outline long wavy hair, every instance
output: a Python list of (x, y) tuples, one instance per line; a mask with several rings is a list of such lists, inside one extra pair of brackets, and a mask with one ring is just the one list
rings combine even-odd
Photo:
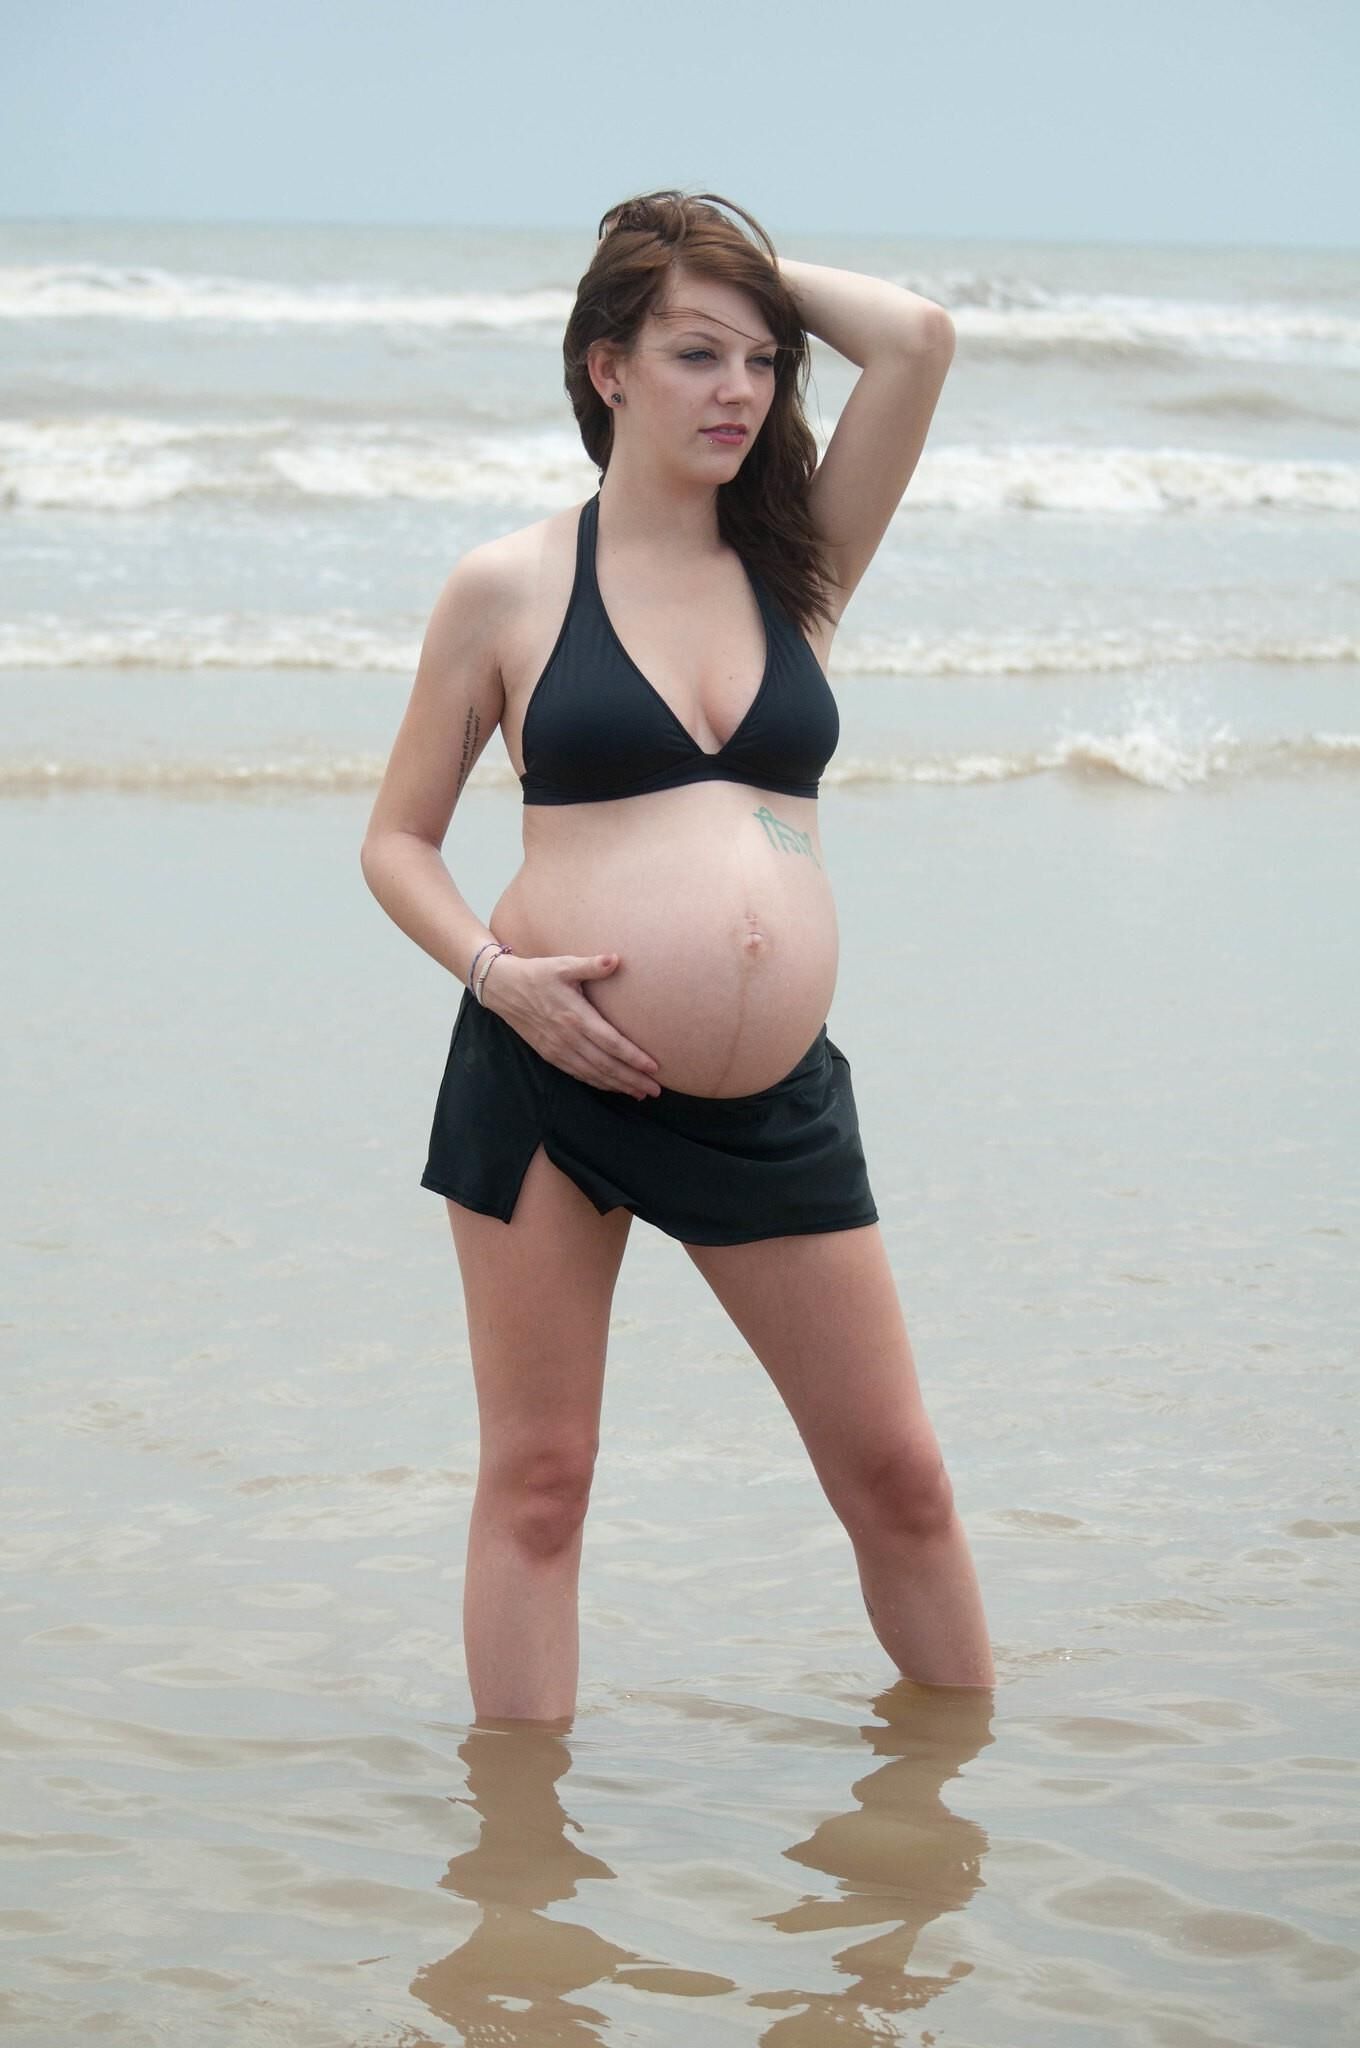
[[(803, 409), (811, 365), (808, 339), (794, 296), (779, 275), (774, 247), (762, 226), (747, 212), (719, 195), (663, 189), (623, 201), (602, 216), (595, 253), (580, 282), (563, 341), (564, 382), (587, 454), (604, 477), (613, 445), (613, 414), (591, 381), (586, 359), (591, 346), (604, 341), (631, 355), (647, 315), (661, 304), (672, 276), (678, 269), (744, 290), (756, 301), (777, 343), (774, 396), (766, 419), (737, 476), (717, 489), (719, 535), (739, 552), (804, 631), (832, 614), (827, 598), (833, 586), (808, 507), (808, 488), (817, 463), (816, 443)], [(753, 232), (748, 235), (718, 208), (737, 214)]]

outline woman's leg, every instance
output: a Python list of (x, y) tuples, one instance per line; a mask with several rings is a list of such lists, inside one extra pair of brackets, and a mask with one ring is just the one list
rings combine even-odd
[(897, 1293), (878, 1224), (837, 1231), (780, 1237), (727, 1246), (686, 1245), (688, 1253), (780, 1391), (811, 1457), (817, 1476), (853, 1542), (868, 1613), (877, 1637), (902, 1674), (921, 1683), (991, 1686), (994, 1670), (977, 1580), (934, 1432), (925, 1411)]
[(469, 1683), (477, 1717), (549, 1720), (569, 1718), (574, 1711), (579, 1657), (577, 1594), (583, 1528), (597, 1449), (610, 1306), (632, 1216), (622, 1208), (601, 1216), (589, 1199), (551, 1163), (541, 1146), (531, 1160), (509, 1225), (449, 1200), (447, 1205), (463, 1284), (480, 1425), (480, 1460), (468, 1540), (463, 1617)]

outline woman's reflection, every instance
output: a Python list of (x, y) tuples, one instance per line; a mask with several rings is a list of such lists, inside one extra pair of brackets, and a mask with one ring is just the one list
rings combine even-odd
[(482, 1818), (478, 1845), (451, 1861), (440, 1885), (483, 1908), (481, 1924), (460, 1949), (419, 1972), (410, 1987), (414, 1995), (467, 2042), (530, 2048), (528, 2044), (600, 2044), (605, 2038), (606, 2015), (569, 1997), (593, 1984), (619, 1981), (636, 1988), (697, 1997), (732, 1991), (732, 1980), (697, 1971), (672, 1969), (617, 1946), (584, 1925), (547, 1916), (546, 1906), (573, 1898), (581, 1881), (614, 1879), (613, 1870), (567, 1837), (580, 1829), (560, 1804), (556, 1785), (570, 1767), (571, 1753), (561, 1734), (530, 1723), (476, 1724), (458, 1750), (468, 1768), (468, 1803)]
[(991, 1742), (992, 1691), (984, 1688), (924, 1688), (902, 1679), (870, 1702), (883, 1724), (865, 1724), (860, 1730), (875, 1755), (890, 1759), (851, 1787), (859, 1807), (822, 1823), (809, 1838), (784, 1852), (791, 1860), (839, 1879), (838, 1895), (809, 1894), (797, 1905), (765, 1918), (781, 1931), (793, 1934), (894, 1923), (869, 1938), (836, 1950), (833, 1961), (852, 1981), (834, 1992), (790, 1991), (755, 1993), (751, 2005), (790, 2010), (759, 2037), (764, 2048), (825, 2048), (825, 2043), (898, 2043), (902, 2036), (875, 2016), (918, 2010), (969, 1973), (971, 1966), (960, 1960), (943, 1977), (909, 1972), (907, 1966), (922, 1929), (942, 1914), (963, 1909), (983, 1882), (979, 1869), (989, 1841), (982, 1827), (949, 1811), (940, 1798), (941, 1788)]
[[(834, 1895), (811, 1894), (762, 1922), (792, 1934), (893, 1924), (836, 1952), (833, 1960), (851, 1981), (832, 1993), (790, 1989), (752, 1993), (749, 2005), (781, 2013), (759, 2037), (767, 2048), (824, 2048), (827, 2041), (882, 2044), (901, 2040), (881, 2016), (918, 2009), (969, 1972), (961, 1961), (942, 1977), (908, 1973), (907, 1965), (921, 1929), (941, 1914), (962, 1909), (979, 1886), (986, 1833), (943, 1806), (940, 1789), (991, 1741), (992, 1693), (982, 1689), (923, 1688), (903, 1680), (870, 1702), (879, 1719), (859, 1731), (881, 1764), (852, 1786), (858, 1804), (784, 1852), (791, 1861), (839, 1880)], [(583, 1880), (613, 1880), (614, 1870), (569, 1838), (580, 1828), (564, 1810), (556, 1788), (572, 1763), (569, 1746), (558, 1726), (517, 1722), (474, 1725), (458, 1752), (468, 1767), (467, 1801), (482, 1821), (477, 1845), (451, 1861), (440, 1885), (482, 1908), (482, 1922), (461, 1948), (419, 1972), (409, 1987), (434, 2015), (470, 2043), (601, 2047), (609, 2032), (609, 2016), (573, 1995), (606, 1984), (700, 1999), (737, 1991), (732, 1980), (642, 1957), (578, 1923), (548, 1916), (546, 1907), (573, 1898)]]

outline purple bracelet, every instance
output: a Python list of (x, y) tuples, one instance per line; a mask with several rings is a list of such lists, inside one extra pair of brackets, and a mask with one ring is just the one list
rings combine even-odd
[(500, 943), (493, 938), (478, 948), (472, 959), (467, 980), (467, 985), (469, 992), (473, 992), (473, 977), (477, 963), (481, 956), (490, 946), (494, 946)]
[(500, 944), (482, 970), (474, 992), (475, 999), (479, 1004), (483, 1002), (482, 992), (488, 975), (497, 958), (513, 952), (513, 947), (507, 944)]

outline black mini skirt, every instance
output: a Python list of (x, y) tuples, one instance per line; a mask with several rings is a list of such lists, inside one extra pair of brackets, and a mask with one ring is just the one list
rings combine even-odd
[(822, 1026), (807, 1052), (783, 1078), (753, 1095), (707, 1098), (669, 1089), (641, 1100), (578, 1080), (541, 1057), (507, 1022), (463, 991), (439, 1088), (422, 1186), (482, 1213), (511, 1222), (526, 1170), (538, 1146), (588, 1196), (601, 1215), (620, 1206), (681, 1242), (710, 1245), (856, 1227), (878, 1222), (860, 1139), (849, 1064)]

